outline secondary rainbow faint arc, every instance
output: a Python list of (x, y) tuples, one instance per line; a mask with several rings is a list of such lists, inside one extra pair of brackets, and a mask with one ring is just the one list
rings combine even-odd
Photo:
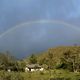
[[(55, 24), (53, 23), (57, 24), (61, 24), (71, 28), (76, 30), (80, 32), (80, 28), (71, 24), (67, 23), (63, 21), (55, 20), (34, 20), (36, 21), (31, 21), (22, 23), (13, 27), (14, 28), (11, 28), (3, 33), (1, 35), (0, 33), (0, 38), (1, 38), (11, 32), (18, 28), (22, 27), (26, 27), (31, 24), (42, 23), (40, 24), (46, 23), (50, 23)], [(28, 25), (26, 26), (23, 25)]]

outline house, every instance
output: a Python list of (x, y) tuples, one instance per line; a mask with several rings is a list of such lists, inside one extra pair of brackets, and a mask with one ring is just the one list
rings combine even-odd
[(30, 72), (39, 71), (43, 71), (45, 69), (43, 68), (38, 64), (29, 64), (31, 65), (26, 65), (25, 72), (32, 71)]

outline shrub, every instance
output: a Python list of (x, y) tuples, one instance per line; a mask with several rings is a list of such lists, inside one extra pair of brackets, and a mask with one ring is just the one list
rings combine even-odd
[(44, 75), (44, 72), (40, 72), (40, 75)]
[(72, 80), (69, 78), (50, 78), (50, 80)]

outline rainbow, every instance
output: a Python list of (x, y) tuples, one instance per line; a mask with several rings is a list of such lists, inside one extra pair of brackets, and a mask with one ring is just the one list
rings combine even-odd
[[(5, 33), (0, 34), (0, 38), (1, 38), (11, 32), (18, 28), (23, 27), (27, 27), (28, 25), (33, 24), (39, 23), (43, 24), (44, 23), (49, 24), (47, 23), (55, 24), (53, 23), (57, 24), (61, 24), (73, 29), (80, 32), (80, 28), (71, 24), (69, 24), (63, 21), (55, 20), (34, 20), (36, 21), (31, 21), (22, 23), (11, 28), (4, 32)], [(27, 25), (27, 26), (23, 26), (26, 25)]]

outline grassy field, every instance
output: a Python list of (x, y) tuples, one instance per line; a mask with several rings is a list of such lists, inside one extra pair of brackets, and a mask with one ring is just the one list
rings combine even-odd
[(10, 72), (0, 71), (0, 80), (80, 80), (80, 73), (75, 73), (71, 72), (64, 70), (66, 71), (62, 70), (51, 70), (51, 71), (37, 72), (26, 72), (28, 73), (22, 72)]

